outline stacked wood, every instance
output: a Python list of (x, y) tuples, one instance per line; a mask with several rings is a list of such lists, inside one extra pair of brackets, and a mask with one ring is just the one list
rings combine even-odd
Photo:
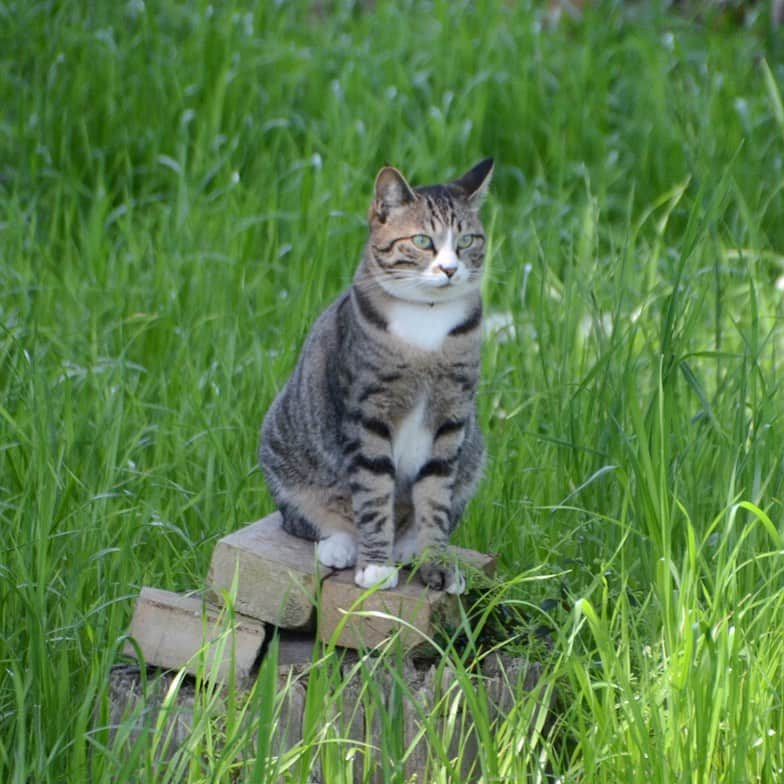
[[(317, 562), (314, 543), (285, 533), (279, 513), (275, 513), (220, 539), (214, 549), (204, 595), (184, 596), (154, 588), (144, 587), (137, 601), (125, 654), (134, 657), (140, 651), (142, 662), (167, 669), (185, 668), (191, 675), (200, 670), (225, 683), (232, 676), (238, 683), (252, 677), (268, 631), (273, 628), (314, 632), (314, 638), (345, 648), (370, 649), (396, 636), (408, 651), (426, 648), (439, 627), (457, 626), (460, 618), (458, 597), (426, 588), (409, 570), (402, 570), (398, 587), (391, 590), (365, 590), (354, 585), (353, 570), (332, 570)], [(494, 557), (452, 546), (448, 554), (470, 571), (491, 573), (495, 564)]]
[[(391, 640), (398, 650), (409, 652), (402, 663), (405, 692), (402, 742), (411, 749), (406, 766), (413, 772), (423, 772), (427, 754), (420, 722), (456, 675), (431, 657), (436, 651), (430, 642), (439, 628), (458, 628), (461, 616), (460, 598), (426, 588), (410, 570), (402, 570), (397, 588), (390, 590), (364, 590), (354, 585), (353, 570), (334, 571), (318, 563), (314, 543), (288, 535), (283, 529), (280, 515), (276, 513), (221, 538), (215, 546), (204, 591), (185, 596), (153, 588), (143, 588), (137, 601), (125, 653), (138, 663), (116, 667), (110, 686), (112, 727), (133, 710), (139, 725), (128, 737), (129, 743), (146, 727), (155, 726), (163, 709), (170, 747), (164, 758), (181, 745), (193, 725), (195, 681), (182, 681), (175, 671), (183, 671), (215, 684), (233, 684), (242, 688), (251, 687), (270, 640), (274, 636), (278, 659), (278, 690), (285, 694), (272, 747), (277, 755), (302, 740), (307, 681), (312, 663), (325, 655), (337, 656), (341, 663), (341, 701), (352, 710), (334, 719), (343, 726), (346, 740), (362, 748), (379, 743), (381, 727), (377, 703), (391, 698), (402, 675), (380, 666), (390, 657), (372, 656), (374, 650)], [(500, 715), (512, 701), (515, 678), (534, 683), (539, 672), (517, 659), (490, 673), (485, 662), (475, 672)], [(453, 547), (447, 553), (468, 573), (491, 573), (496, 562), (492, 556)], [(470, 768), (476, 756), (476, 739), (466, 739), (460, 755)], [(376, 691), (376, 707), (366, 714), (368, 682)], [(363, 764), (358, 764), (355, 780), (380, 780), (379, 770), (362, 779)], [(146, 678), (151, 665), (164, 671), (160, 678)], [(167, 701), (170, 688), (177, 694), (173, 704)], [(473, 779), (466, 768), (463, 781)], [(321, 781), (317, 770), (311, 780)]]
[[(318, 564), (313, 543), (290, 535), (283, 530), (280, 514), (275, 513), (222, 538), (215, 547), (208, 578), (208, 586), (214, 597), (230, 595), (235, 585), (234, 606), (239, 612), (281, 628), (292, 629), (312, 628), (318, 607), (318, 636), (321, 640), (352, 648), (374, 647), (397, 631), (407, 648), (419, 646), (434, 633), (437, 624), (458, 623), (459, 613), (456, 598), (443, 592), (428, 590), (407, 569), (402, 572), (397, 589), (369, 591), (354, 585), (352, 569), (337, 571)], [(448, 555), (472, 568), (490, 574), (495, 564), (493, 557), (452, 546)], [(349, 610), (353, 613), (350, 624), (343, 620)]]

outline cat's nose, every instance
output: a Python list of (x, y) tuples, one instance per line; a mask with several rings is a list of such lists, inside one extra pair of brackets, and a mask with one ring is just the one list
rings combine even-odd
[(450, 280), (457, 270), (457, 266), (449, 266), (439, 265), (437, 269), (444, 273)]

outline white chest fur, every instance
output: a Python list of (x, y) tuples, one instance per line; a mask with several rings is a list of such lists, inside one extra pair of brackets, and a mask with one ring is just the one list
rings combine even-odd
[(451, 330), (466, 319), (469, 304), (463, 299), (431, 305), (423, 303), (400, 301), (394, 303), (390, 308), (388, 322), (388, 329), (390, 333), (421, 350), (436, 351), (442, 346), (444, 340)]
[(424, 422), (425, 402), (423, 397), (397, 426), (393, 435), (392, 444), (393, 459), (397, 472), (412, 479), (429, 457), (432, 443), (432, 435), (426, 427)]

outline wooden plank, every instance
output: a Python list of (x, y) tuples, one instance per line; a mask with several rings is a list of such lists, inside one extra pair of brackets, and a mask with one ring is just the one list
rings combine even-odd
[[(381, 643), (398, 629), (404, 647), (409, 648), (417, 646), (423, 642), (422, 634), (430, 636), (434, 630), (432, 619), (439, 609), (451, 604), (452, 596), (424, 588), (416, 577), (409, 580), (406, 572), (401, 572), (399, 585), (395, 589), (370, 592), (354, 584), (353, 570), (344, 570), (334, 574), (324, 581), (321, 588), (317, 635), (324, 642), (334, 642), (339, 646), (358, 649), (373, 647)], [(361, 616), (354, 612), (382, 613), (394, 617)], [(416, 632), (394, 618), (401, 619), (415, 627)], [(346, 619), (346, 612), (352, 613)]]
[(291, 535), (283, 531), (281, 515), (277, 512), (220, 539), (214, 549), (208, 579), (208, 585), (212, 597), (219, 601), (221, 592), (230, 592), (236, 576), (237, 584), (235, 607), (239, 613), (288, 629), (312, 628), (317, 588), (321, 579), (333, 570), (317, 563), (314, 543)]
[[(315, 602), (319, 601), (318, 637), (329, 641), (343, 616), (341, 611), (350, 608), (366, 591), (353, 584), (353, 569), (336, 572), (317, 563), (314, 543), (291, 535), (283, 531), (279, 512), (221, 538), (214, 549), (208, 580), (211, 598), (219, 597), (221, 591), (230, 592), (236, 576), (235, 608), (241, 613), (285, 629), (311, 629), (315, 619)], [(377, 592), (362, 609), (395, 614), (414, 624), (426, 634), (432, 633), (434, 622), (443, 616), (457, 618), (457, 603), (441, 592), (427, 591), (416, 577), (408, 581), (404, 576), (399, 587), (391, 591)], [(493, 557), (462, 548), (450, 547), (448, 553), (471, 568), (490, 573), (496, 564)], [(376, 620), (365, 619), (358, 630), (372, 646), (389, 634), (390, 621), (380, 627)], [(345, 631), (337, 643), (348, 647), (360, 647), (360, 640), (350, 629)], [(410, 644), (422, 637), (409, 630), (404, 635)]]
[[(204, 602), (202, 598), (195, 596), (184, 596), (157, 588), (143, 587), (135, 605), (130, 634), (136, 641), (143, 654), (145, 663), (167, 669), (184, 669), (194, 676), (199, 670), (208, 676), (215, 673), (218, 681), (228, 682), (233, 672), (237, 683), (244, 683), (251, 674), (265, 637), (265, 626), (256, 620), (235, 614), (228, 629), (226, 613)], [(123, 653), (135, 658), (138, 650), (128, 641)]]
[[(354, 584), (353, 570), (343, 570), (328, 577), (323, 581), (320, 596), (317, 637), (325, 642), (332, 642), (343, 647), (358, 649), (375, 647), (397, 632), (405, 649), (427, 646), (427, 641), (440, 625), (454, 626), (459, 623), (459, 599), (455, 596), (426, 588), (416, 575), (406, 569), (401, 571), (398, 585), (395, 589), (370, 592)], [(447, 551), (471, 568), (491, 574), (495, 567), (495, 557), (451, 546)], [(362, 615), (355, 612), (383, 613), (385, 617)], [(352, 614), (346, 619), (347, 611)]]

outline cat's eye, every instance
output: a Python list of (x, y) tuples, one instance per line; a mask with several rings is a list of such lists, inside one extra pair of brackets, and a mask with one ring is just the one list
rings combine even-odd
[(433, 242), (431, 237), (427, 235), (421, 234), (416, 234), (411, 237), (412, 243), (418, 248), (424, 250), (429, 250), (433, 248)]
[(457, 249), (465, 249), (469, 247), (473, 244), (474, 240), (474, 235), (470, 234), (465, 234), (460, 236), (457, 243)]

